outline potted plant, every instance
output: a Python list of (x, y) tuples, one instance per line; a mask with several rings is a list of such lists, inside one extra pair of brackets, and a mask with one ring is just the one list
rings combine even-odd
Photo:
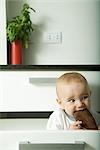
[(30, 11), (31, 9), (34, 13), (35, 11), (35, 10), (29, 6), (29, 5), (25, 3), (23, 6), (22, 11), (21, 9), (20, 15), (17, 16), (12, 19), (11, 21), (7, 22), (6, 33), (7, 31), (7, 41), (11, 43), (11, 64), (21, 64), (22, 62), (22, 47), (27, 48), (28, 48), (30, 33), (34, 30), (32, 22), (30, 18)]

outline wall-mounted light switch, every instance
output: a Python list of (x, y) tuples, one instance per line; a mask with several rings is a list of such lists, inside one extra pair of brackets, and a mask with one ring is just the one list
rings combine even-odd
[(46, 32), (48, 33), (44, 33), (43, 36), (43, 41), (44, 43), (53, 44), (58, 44), (62, 43), (62, 32)]

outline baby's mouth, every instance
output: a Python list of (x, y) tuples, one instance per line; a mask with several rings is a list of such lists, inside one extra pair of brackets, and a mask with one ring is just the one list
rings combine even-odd
[(75, 112), (74, 113), (79, 111), (83, 111), (87, 109), (86, 108), (82, 108), (78, 110), (73, 111)]

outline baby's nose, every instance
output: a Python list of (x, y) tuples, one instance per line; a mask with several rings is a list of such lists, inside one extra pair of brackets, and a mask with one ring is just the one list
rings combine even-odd
[(82, 107), (83, 106), (83, 102), (82, 101), (78, 99), (76, 102), (76, 104), (78, 107)]

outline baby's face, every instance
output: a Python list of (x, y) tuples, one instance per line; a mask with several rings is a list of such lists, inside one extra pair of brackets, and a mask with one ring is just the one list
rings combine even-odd
[(59, 90), (60, 90), (60, 95), (59, 93), (60, 99), (59, 98), (58, 102), (61, 106), (69, 115), (74, 115), (72, 114), (76, 111), (82, 110), (86, 108), (88, 108), (89, 110), (90, 106), (90, 89), (89, 91), (88, 87), (84, 86), (86, 85), (80, 82), (70, 82), (70, 83), (62, 85), (61, 86)]

